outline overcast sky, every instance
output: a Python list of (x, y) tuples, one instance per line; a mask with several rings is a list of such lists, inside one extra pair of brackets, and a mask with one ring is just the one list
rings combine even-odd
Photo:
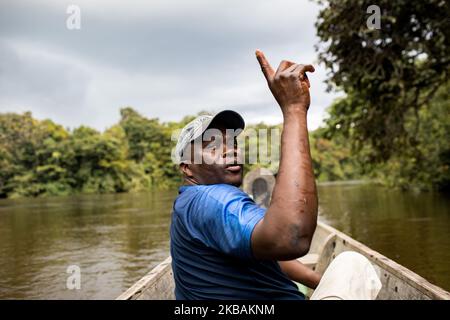
[[(310, 76), (312, 100), (309, 115), (309, 128), (315, 129), (326, 114), (325, 110), (336, 96), (325, 91), (326, 70), (318, 64), (314, 45), (318, 42), (314, 26), (319, 8), (317, 4), (308, 0), (246, 1), (184, 1), (164, 0), (158, 1), (66, 0), (0, 0), (0, 112), (16, 112), (31, 111), (38, 119), (49, 118), (70, 128), (83, 124), (103, 130), (118, 121), (120, 107), (131, 106), (147, 117), (157, 117), (164, 121), (180, 120), (183, 116), (205, 110), (213, 112), (226, 108), (240, 112), (248, 123), (260, 122), (278, 123), (282, 120), (281, 113), (269, 91), (254, 55), (255, 48), (262, 49), (275, 69), (282, 59), (315, 64), (316, 72)], [(78, 5), (81, 10), (81, 30), (70, 30), (66, 27), (67, 7), (71, 4)]]

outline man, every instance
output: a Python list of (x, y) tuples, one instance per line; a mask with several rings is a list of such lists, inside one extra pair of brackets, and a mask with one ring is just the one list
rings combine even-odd
[[(250, 197), (238, 188), (242, 184), (243, 168), (240, 162), (235, 135), (228, 134), (229, 130), (243, 130), (244, 122), (240, 115), (232, 111), (224, 111), (214, 116), (201, 116), (186, 126), (181, 133), (175, 153), (185, 180), (174, 203), (171, 228), (171, 246), (172, 264), (176, 286), (175, 293), (177, 299), (304, 299), (291, 279), (314, 289), (318, 284), (321, 276), (294, 260), (308, 252), (317, 221), (318, 200), (310, 153), (307, 126), (307, 113), (310, 103), (309, 82), (305, 72), (314, 72), (313, 66), (282, 61), (275, 72), (261, 51), (256, 51), (256, 56), (269, 87), (283, 114), (283, 131), (281, 139), (281, 150), (280, 165), (270, 205), (267, 210), (256, 205)], [(209, 129), (215, 131), (215, 140), (206, 138)]]

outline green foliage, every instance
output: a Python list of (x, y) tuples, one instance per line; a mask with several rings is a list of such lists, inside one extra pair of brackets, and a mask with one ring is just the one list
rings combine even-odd
[[(181, 184), (181, 176), (176, 165), (171, 161), (171, 152), (180, 129), (195, 117), (187, 116), (179, 122), (162, 123), (157, 119), (147, 119), (129, 107), (121, 110), (121, 118), (119, 123), (102, 133), (82, 125), (70, 132), (49, 120), (40, 121), (33, 119), (31, 113), (19, 114), (8, 113), (0, 115), (0, 197), (24, 197), (31, 196), (64, 195), (79, 193), (96, 193), (129, 192), (159, 188), (170, 188)], [(321, 132), (312, 134), (311, 141), (316, 176), (320, 180), (350, 179), (355, 177), (353, 163), (349, 158), (349, 151), (335, 144), (337, 140), (330, 141), (323, 137)], [(245, 173), (257, 166), (266, 166), (276, 172), (279, 164), (269, 162), (272, 145), (271, 140), (272, 129), (279, 133), (282, 125), (268, 125), (260, 123), (247, 126), (247, 132), (254, 131), (248, 137), (246, 143), (247, 164), (249, 160), (249, 146), (256, 147), (255, 151), (259, 156), (256, 163), (245, 166)], [(260, 138), (261, 129), (267, 130), (269, 141)], [(267, 150), (267, 159), (261, 158), (261, 148)]]
[(150, 178), (150, 183), (152, 186), (165, 187), (169, 187), (173, 185), (177, 177), (179, 177), (178, 170), (171, 160), (171, 150), (174, 142), (171, 139), (172, 130), (174, 129), (173, 125), (162, 124), (156, 119), (148, 119), (142, 116), (130, 108), (121, 109), (121, 119), (119, 125), (123, 128), (129, 147), (129, 157), (139, 165)]
[[(279, 144), (282, 125), (268, 125), (264, 123), (258, 123), (256, 124), (251, 124), (247, 125), (243, 133), (238, 138), (239, 145), (243, 152), (245, 166), (244, 167), (244, 174), (258, 167), (270, 168), (274, 173), (278, 171), (280, 150)], [(272, 141), (278, 142), (272, 147)]]
[(171, 187), (180, 182), (180, 177), (171, 160), (171, 150), (174, 143), (171, 139), (171, 132), (191, 119), (187, 117), (180, 123), (161, 123), (156, 119), (146, 119), (130, 108), (121, 109), (121, 122), (102, 133), (90, 128), (82, 126), (70, 132), (49, 120), (40, 121), (33, 119), (30, 112), (21, 115), (12, 113), (0, 114), (0, 197), (18, 197), (73, 194), (78, 193), (96, 193), (127, 192), (144, 190), (154, 187), (164, 188)]
[(365, 10), (374, 3), (363, 0), (324, 0), (319, 2), (325, 5), (319, 15), (316, 26), (321, 43), (318, 47), (320, 60), (330, 71), (328, 83), (330, 89), (334, 87), (345, 92), (346, 97), (335, 102), (331, 107), (324, 138), (345, 139), (351, 145), (364, 173), (369, 174), (386, 184), (406, 188), (417, 187), (421, 189), (446, 189), (449, 185), (448, 173), (449, 151), (448, 145), (449, 129), (448, 82), (450, 70), (450, 53), (449, 38), (450, 26), (448, 2), (439, 0), (421, 1), (395, 1), (381, 0), (376, 3), (381, 9), (381, 29), (369, 29), (365, 23), (369, 15)]
[(403, 189), (435, 190), (447, 190), (450, 186), (450, 134), (450, 101), (449, 97), (450, 87), (450, 82), (440, 87), (430, 101), (416, 110), (411, 110), (403, 115), (403, 125), (409, 139), (402, 144), (397, 144), (395, 149), (391, 150), (389, 158), (383, 161), (374, 161), (373, 152), (373, 145), (366, 143), (355, 129), (343, 130), (338, 119), (343, 108), (355, 101), (352, 95), (337, 100), (329, 109), (330, 117), (327, 121), (328, 128), (321, 133), (323, 137), (330, 138), (330, 131), (332, 131), (332, 140), (337, 141), (353, 143), (352, 153), (355, 161), (360, 164), (361, 173), (369, 176), (383, 184), (393, 187), (399, 187)]
[(34, 120), (29, 112), (23, 115), (7, 114), (0, 116), (0, 162), (2, 170), (0, 172), (0, 196), (33, 196), (41, 194), (67, 193), (70, 188), (67, 178), (67, 170), (62, 165), (60, 158), (63, 153), (60, 148), (70, 136), (65, 129), (49, 120), (41, 121)]
[(364, 178), (363, 177), (361, 166), (353, 154), (351, 149), (344, 138), (340, 137), (336, 137), (333, 139), (327, 139), (324, 134), (324, 129), (320, 128), (310, 134), (310, 143), (311, 155), (313, 162), (314, 173), (317, 180), (322, 182), (325, 181), (351, 180)]
[[(331, 181), (359, 179), (363, 178), (362, 170), (361, 166), (353, 154), (351, 149), (346, 140), (342, 137), (336, 137), (332, 139), (328, 139), (325, 135), (325, 129), (320, 128), (310, 133), (309, 138), (314, 174), (318, 181)], [(279, 167), (279, 161), (270, 162), (264, 161), (261, 156), (261, 149), (267, 150), (268, 160), (277, 160), (271, 157), (272, 147), (272, 138), (271, 133), (273, 129), (278, 131), (279, 135), (273, 138), (280, 143), (282, 125), (267, 125), (263, 123), (253, 125), (248, 125), (242, 136), (247, 136), (248, 141), (244, 144), (246, 148), (245, 152), (246, 158), (244, 170), (244, 174), (258, 167), (270, 168), (273, 172), (277, 172)], [(253, 146), (258, 146), (259, 155), (257, 163), (251, 164), (248, 158), (249, 148)], [(249, 131), (260, 132), (261, 128), (267, 130), (268, 135), (268, 139), (260, 139), (259, 135), (256, 136), (248, 134)], [(280, 150), (278, 150), (278, 158), (280, 154)], [(279, 143), (276, 144), (280, 147)]]
[[(450, 73), (450, 51), (449, 38), (450, 26), (448, 2), (439, 0), (419, 1), (397, 1), (381, 0), (376, 3), (381, 9), (381, 29), (369, 29), (365, 23), (369, 15), (365, 10), (374, 2), (362, 0), (329, 0), (320, 2), (327, 5), (321, 10), (316, 26), (322, 44), (318, 46), (320, 59), (330, 71), (329, 84), (345, 91), (351, 98), (334, 106), (335, 112), (332, 118), (333, 124), (339, 124), (341, 131), (354, 133), (351, 137), (359, 137), (355, 142), (357, 147), (361, 147), (361, 141), (370, 144), (373, 161), (382, 162), (390, 158), (393, 151), (414, 139), (405, 127), (406, 115), (411, 112), (418, 112), (421, 107), (431, 100), (437, 90), (445, 84)], [(337, 126), (330, 126), (331, 131)]]
[(405, 127), (414, 138), (414, 142), (396, 150), (391, 158), (384, 163), (377, 165), (371, 170), (373, 177), (390, 186), (399, 187), (406, 189), (412, 189), (429, 190), (433, 189), (442, 190), (448, 190), (450, 187), (450, 112), (450, 83), (445, 86), (441, 87), (435, 96), (428, 105), (420, 109), (417, 114), (411, 113), (406, 115)]
[[(160, 123), (157, 119), (147, 119), (130, 108), (122, 109), (120, 122), (102, 133), (84, 126), (69, 131), (49, 120), (40, 121), (33, 119), (30, 113), (18, 114), (9, 113), (0, 115), (0, 197), (16, 197), (58, 195), (86, 193), (134, 192), (154, 188), (170, 188), (181, 184), (181, 175), (171, 159), (171, 153), (177, 131), (195, 117), (190, 115), (179, 122)], [(406, 115), (405, 129), (415, 132), (416, 142), (414, 147), (407, 145), (395, 152), (388, 162), (382, 163), (370, 162), (370, 150), (366, 145), (356, 156), (349, 142), (349, 135), (335, 134), (331, 140), (328, 136), (328, 129), (322, 128), (310, 133), (310, 142), (315, 176), (320, 181), (328, 181), (358, 179), (368, 176), (393, 186), (428, 188), (435, 186), (442, 188), (449, 185), (449, 166), (450, 144), (448, 139), (450, 128), (449, 121), (442, 121), (449, 112), (449, 90), (442, 88), (430, 102), (430, 108), (421, 108), (419, 113)], [(247, 126), (246, 131), (241, 137), (246, 136), (246, 163), (249, 163), (249, 149), (257, 146), (258, 162), (245, 165), (245, 173), (258, 166), (267, 167), (276, 172), (279, 165), (278, 161), (270, 162), (272, 149), (271, 137), (272, 129), (281, 134), (282, 126), (261, 123)], [(348, 96), (334, 103), (330, 111), (330, 124), (334, 116), (336, 104), (345, 105), (352, 96)], [(261, 129), (267, 130), (268, 138), (260, 139)], [(267, 159), (261, 158), (261, 149), (267, 150)], [(257, 134), (247, 134), (252, 131)]]

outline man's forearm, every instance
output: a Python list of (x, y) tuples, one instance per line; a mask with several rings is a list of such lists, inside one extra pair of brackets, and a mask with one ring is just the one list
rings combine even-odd
[(309, 81), (305, 72), (314, 72), (314, 67), (310, 65), (296, 64), (289, 61), (283, 60), (275, 72), (262, 52), (257, 50), (256, 55), (262, 71), (268, 83), (270, 89), (280, 107), (284, 117), (283, 131), (281, 141), (281, 151), (280, 166), (272, 196), (271, 203), (263, 219), (256, 225), (252, 235), (252, 247), (255, 257), (263, 259), (291, 260), (307, 253), (316, 226), (318, 201), (310, 153), (306, 115), (310, 104)]
[(321, 275), (306, 266), (297, 260), (292, 260), (288, 261), (280, 261), (278, 262), (282, 270), (290, 279), (294, 281), (302, 284), (310, 288), (315, 289), (318, 285), (321, 279)]
[(306, 110), (300, 106), (298, 110), (294, 108), (284, 115), (284, 121), (281, 145), (281, 152), (280, 165), (274, 190), (272, 200), (274, 204), (284, 212), (290, 213), (288, 219), (294, 222), (301, 222), (304, 233), (312, 234), (316, 228), (318, 202), (317, 193), (310, 151), (309, 139), (307, 125), (307, 117)]
[(311, 159), (307, 126), (306, 108), (293, 106), (288, 113), (284, 113), (284, 121), (281, 145), (281, 152), (280, 165), (275, 186), (272, 197), (272, 201), (267, 214), (273, 215), (274, 222), (288, 226), (287, 231), (290, 237), (294, 242), (300, 238), (310, 241), (316, 227), (317, 217), (317, 194)]

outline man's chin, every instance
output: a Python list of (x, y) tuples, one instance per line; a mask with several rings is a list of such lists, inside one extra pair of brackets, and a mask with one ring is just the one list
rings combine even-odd
[(243, 181), (243, 169), (244, 169), (242, 165), (240, 165), (230, 168), (226, 168), (224, 173), (224, 183), (239, 187), (242, 185)]
[(232, 185), (239, 188), (242, 184), (242, 181), (238, 181), (240, 182), (233, 183)]
[(227, 179), (229, 180), (225, 183), (232, 185), (236, 187), (240, 187), (241, 186), (243, 181), (242, 176), (241, 174), (240, 177), (236, 177), (233, 179)]

